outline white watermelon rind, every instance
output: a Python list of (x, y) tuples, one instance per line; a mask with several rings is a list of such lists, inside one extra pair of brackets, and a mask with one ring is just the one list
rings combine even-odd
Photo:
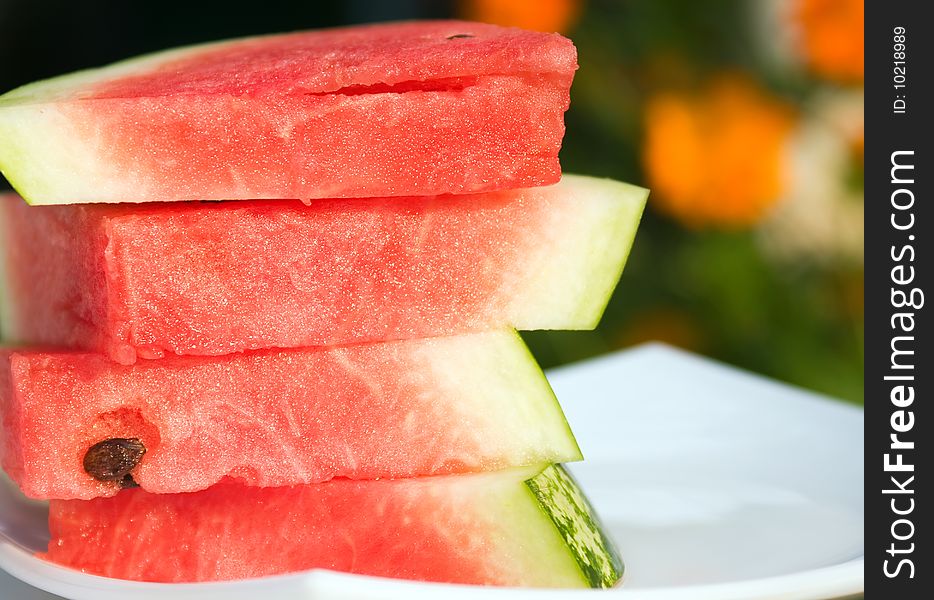
[[(461, 411), (460, 407), (469, 405), (470, 411), (463, 418), (473, 420), (478, 432), (501, 428), (502, 421), (516, 423), (513, 442), (522, 441), (521, 447), (534, 448), (533, 454), (511, 456), (507, 467), (540, 463), (543, 459), (558, 462), (571, 462), (583, 460), (583, 455), (559, 402), (543, 371), (518, 333), (514, 330), (391, 342), (402, 347), (420, 345), (418, 362), (433, 372), (446, 397), (453, 399), (462, 396), (449, 410)], [(484, 425), (485, 420), (498, 421), (494, 427)]]
[[(16, 341), (16, 331), (14, 330), (16, 309), (13, 305), (12, 296), (9, 291), (9, 270), (7, 266), (8, 254), (5, 250), (7, 246), (6, 221), (3, 217), (3, 210), (0, 206), (0, 341), (7, 342)], [(10, 200), (0, 193), (0, 201)]]
[(560, 198), (561, 210), (555, 210), (549, 228), (551, 235), (541, 237), (538, 255), (529, 259), (538, 263), (532, 268), (523, 265), (524, 271), (533, 273), (532, 277), (517, 282), (515, 288), (509, 292), (512, 297), (511, 325), (520, 331), (537, 330), (592, 330), (597, 326), (619, 281), (630, 253), (649, 193), (648, 189), (614, 180), (566, 173), (550, 191)]
[[(96, 147), (72, 133), (73, 124), (54, 107), (56, 102), (81, 102), (75, 91), (92, 84), (131, 74), (208, 49), (230, 45), (230, 40), (185, 46), (156, 52), (123, 60), (98, 68), (86, 69), (23, 85), (0, 96), (0, 171), (28, 204), (46, 204), (43, 199), (53, 196), (61, 187), (62, 178), (66, 178), (75, 189), (76, 196), (93, 198), (98, 194), (106, 191), (106, 181), (112, 177), (89, 149)], [(93, 183), (94, 187), (82, 191), (83, 182)]]

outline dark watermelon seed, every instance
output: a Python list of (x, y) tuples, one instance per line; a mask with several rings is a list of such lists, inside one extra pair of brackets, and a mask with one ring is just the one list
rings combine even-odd
[(120, 482), (121, 489), (127, 489), (139, 487), (139, 484), (136, 482), (131, 474), (126, 474)]
[(111, 438), (97, 443), (88, 450), (83, 459), (83, 465), (86, 472), (97, 480), (105, 482), (119, 482), (122, 487), (132, 487), (136, 485), (129, 472), (138, 465), (146, 451), (145, 445), (138, 438)]
[(448, 40), (458, 39), (471, 38), (475, 37), (474, 35), (470, 34), (453, 34), (455, 35), (451, 35), (446, 38)]

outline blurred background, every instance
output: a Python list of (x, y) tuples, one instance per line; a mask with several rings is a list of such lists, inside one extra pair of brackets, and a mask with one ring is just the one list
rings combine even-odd
[(158, 2), (0, 0), (0, 93), (30, 81), (167, 47), (243, 35), (394, 19), (458, 17), (562, 33), (575, 40), (580, 56), (562, 157), (564, 170), (619, 179), (650, 187), (653, 192), (626, 271), (598, 330), (593, 332), (540, 332), (525, 336), (544, 367), (561, 364), (651, 340), (660, 340), (789, 382), (861, 404), (863, 398), (863, 0), (497, 0), (303, 2), (274, 0), (252, 3), (162, 0)]

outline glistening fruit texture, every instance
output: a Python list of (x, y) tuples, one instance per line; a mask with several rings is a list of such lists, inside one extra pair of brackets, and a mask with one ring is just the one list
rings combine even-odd
[[(90, 501), (52, 500), (50, 526), (53, 538), (46, 558), (113, 578), (165, 581), (203, 581), (240, 578), (305, 569), (312, 565), (356, 573), (460, 583), (562, 587), (609, 587), (619, 578), (622, 566), (609, 540), (602, 534), (593, 512), (575, 484), (559, 464), (481, 473), (392, 480), (333, 480), (326, 483), (285, 488), (256, 488), (225, 482), (198, 493), (160, 496), (137, 489)], [(126, 548), (142, 548), (137, 560), (127, 560)]]
[(557, 158), (577, 55), (572, 42), (560, 36), (462, 22), (416, 22), (243, 39), (172, 50), (21, 87), (0, 98), (0, 168), (30, 204), (199, 200), (361, 197), (465, 193), (552, 184), (561, 177)]
[[(3, 467), (27, 495), (38, 498), (91, 498), (116, 494), (120, 487), (88, 476), (81, 464), (88, 448), (104, 439), (136, 439), (146, 450), (132, 470), (133, 480), (146, 491), (165, 493), (199, 491), (230, 475), (249, 485), (268, 487), (320, 482), (336, 477), (359, 479), (396, 478), (579, 460), (581, 454), (545, 379), (514, 331), (488, 333), (343, 346), (248, 352), (210, 358), (170, 356), (126, 366), (115, 364), (102, 355), (76, 352), (0, 352), (0, 369), (6, 369), (10, 387), (2, 396), (10, 427), (2, 458)], [(44, 423), (69, 422), (70, 428), (48, 428)]]
[(628, 184), (560, 173), (557, 158), (577, 52), (562, 36), (455, 21), (386, 24), (251, 38), (172, 50), (32, 84), (0, 96), (0, 168), (21, 194), (0, 197), (0, 328), (7, 347), (0, 352), (0, 464), (28, 496), (50, 500), (50, 545), (44, 559), (89, 573), (135, 580), (170, 582), (240, 579), (319, 568), (427, 581), (548, 587), (609, 587), (619, 582), (623, 566), (592, 508), (561, 463), (582, 457), (547, 381), (514, 329), (585, 329), (595, 327), (625, 263), (648, 192)]
[(319, 200), (309, 208), (297, 202), (268, 201), (155, 204), (141, 208), (130, 205), (77, 205), (30, 207), (14, 196), (0, 196), (0, 224), (8, 266), (2, 292), (2, 330), (12, 339), (102, 352), (122, 363), (174, 354), (221, 355), (253, 349), (297, 347), (444, 335), (495, 328), (544, 329), (590, 329), (596, 324), (615, 285), (630, 248), (644, 200), (643, 189), (612, 181), (567, 175), (557, 185), (460, 196)]

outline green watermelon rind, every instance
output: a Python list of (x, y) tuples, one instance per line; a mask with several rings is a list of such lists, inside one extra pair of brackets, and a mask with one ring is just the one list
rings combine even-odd
[[(537, 466), (476, 475), (471, 477), (483, 491), (477, 493), (485, 497), (484, 503), (490, 513), (488, 518), (492, 526), (501, 530), (507, 538), (506, 547), (523, 548), (524, 559), (511, 567), (525, 570), (530, 581), (551, 587), (594, 588), (610, 588), (618, 584), (623, 575), (624, 567), (617, 551), (583, 492), (561, 464), (541, 464)], [(466, 489), (460, 493), (474, 494)], [(465, 486), (470, 480), (463, 479)]]
[(557, 464), (547, 467), (535, 476), (525, 481), (525, 486), (535, 497), (541, 509), (545, 513), (564, 542), (589, 586), (595, 588), (609, 588), (614, 586), (622, 579), (625, 568), (617, 550), (606, 534), (605, 529), (583, 492), (563, 465)]

